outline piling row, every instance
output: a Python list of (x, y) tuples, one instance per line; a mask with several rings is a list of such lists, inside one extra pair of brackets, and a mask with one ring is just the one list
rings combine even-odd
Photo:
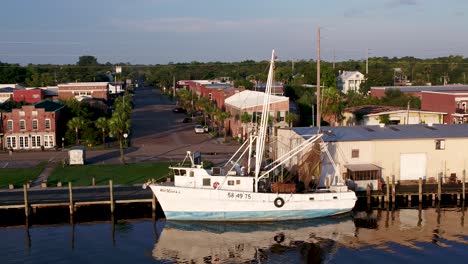
[(441, 201), (443, 194), (450, 195), (455, 198), (458, 202), (461, 200), (465, 201), (466, 194), (466, 190), (465, 175), (463, 175), (461, 183), (462, 190), (454, 192), (447, 192), (443, 193), (442, 182), (442, 176), (439, 176), (437, 186), (437, 192), (424, 192), (423, 187), (424, 187), (422, 178), (419, 178), (418, 183), (418, 191), (416, 192), (397, 193), (396, 188), (395, 182), (391, 181), (389, 177), (386, 177), (386, 182), (385, 195), (381, 191), (377, 194), (373, 193), (370, 185), (367, 186), (366, 192), (366, 196), (367, 204), (371, 204), (373, 198), (377, 200), (380, 204), (381, 200), (385, 203), (395, 203), (397, 196), (403, 196), (407, 201), (410, 205), (412, 201), (412, 196), (417, 196), (419, 204), (422, 204), (423, 202), (424, 195), (430, 196), (432, 201)]
[(157, 202), (156, 196), (152, 195), (152, 199), (138, 199), (116, 200), (114, 198), (114, 189), (113, 182), (111, 179), (109, 182), (109, 200), (97, 201), (80, 202), (74, 201), (73, 196), (73, 189), (71, 181), (68, 184), (69, 202), (45, 203), (38, 203), (30, 204), (28, 196), (28, 187), (25, 183), (23, 186), (24, 204), (10, 205), (6, 205), (0, 206), (1, 209), (17, 209), (24, 208), (26, 219), (29, 219), (30, 213), (30, 209), (42, 208), (51, 207), (59, 207), (68, 206), (69, 210), (70, 218), (73, 218), (74, 213), (79, 206), (100, 205), (110, 205), (110, 211), (112, 216), (115, 211), (115, 205), (118, 204), (141, 203), (151, 203), (151, 205), (153, 216), (156, 216)]

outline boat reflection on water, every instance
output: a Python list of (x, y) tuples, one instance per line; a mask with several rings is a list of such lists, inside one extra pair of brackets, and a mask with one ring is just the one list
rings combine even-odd
[(244, 223), (194, 222), (164, 222), (164, 226), (161, 232), (153, 250), (153, 257), (159, 260), (176, 260), (177, 262), (202, 263), (264, 261), (269, 259), (269, 255), (276, 255), (275, 259), (280, 255), (285, 255), (299, 253), (304, 260), (315, 263), (325, 260), (333, 254), (335, 248), (339, 245), (339, 241), (346, 241), (355, 236), (355, 225), (350, 215), (340, 216), (341, 217), (314, 219), (303, 221), (268, 222)]

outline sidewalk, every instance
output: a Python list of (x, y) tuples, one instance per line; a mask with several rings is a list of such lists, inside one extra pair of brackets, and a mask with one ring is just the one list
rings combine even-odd
[(35, 189), (40, 188), (41, 188), (41, 184), (44, 180), (46, 181), (51, 173), (55, 166), (57, 166), (57, 162), (53, 161), (50, 161), (45, 167), (43, 171), (41, 172), (36, 181), (33, 182), (31, 188)]

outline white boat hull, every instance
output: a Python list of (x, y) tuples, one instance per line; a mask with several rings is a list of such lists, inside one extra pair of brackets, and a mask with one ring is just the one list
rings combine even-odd
[(348, 212), (353, 208), (357, 199), (354, 192), (350, 191), (342, 192), (296, 193), (291, 194), (281, 193), (260, 193), (239, 191), (189, 188), (151, 184), (149, 186), (157, 198), (168, 220), (190, 220), (213, 221), (274, 221), (283, 220), (306, 219), (328, 216)]

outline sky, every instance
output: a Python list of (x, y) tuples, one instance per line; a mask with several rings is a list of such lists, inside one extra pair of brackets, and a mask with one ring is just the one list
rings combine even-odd
[(390, 57), (414, 56), (420, 58), (430, 58), (454, 55), (468, 56), (468, 0), (262, 0), (16, 0), (1, 0), (2, 17), (0, 25), (0, 62), (27, 64), (75, 64), (81, 55), (91, 55), (96, 57), (100, 63), (165, 64), (197, 61), (202, 62), (228, 62), (248, 60), (267, 60), (273, 48), (281, 61), (317, 59), (317, 27), (321, 32), (321, 59), (328, 61), (360, 60), (369, 57), (385, 56)]

